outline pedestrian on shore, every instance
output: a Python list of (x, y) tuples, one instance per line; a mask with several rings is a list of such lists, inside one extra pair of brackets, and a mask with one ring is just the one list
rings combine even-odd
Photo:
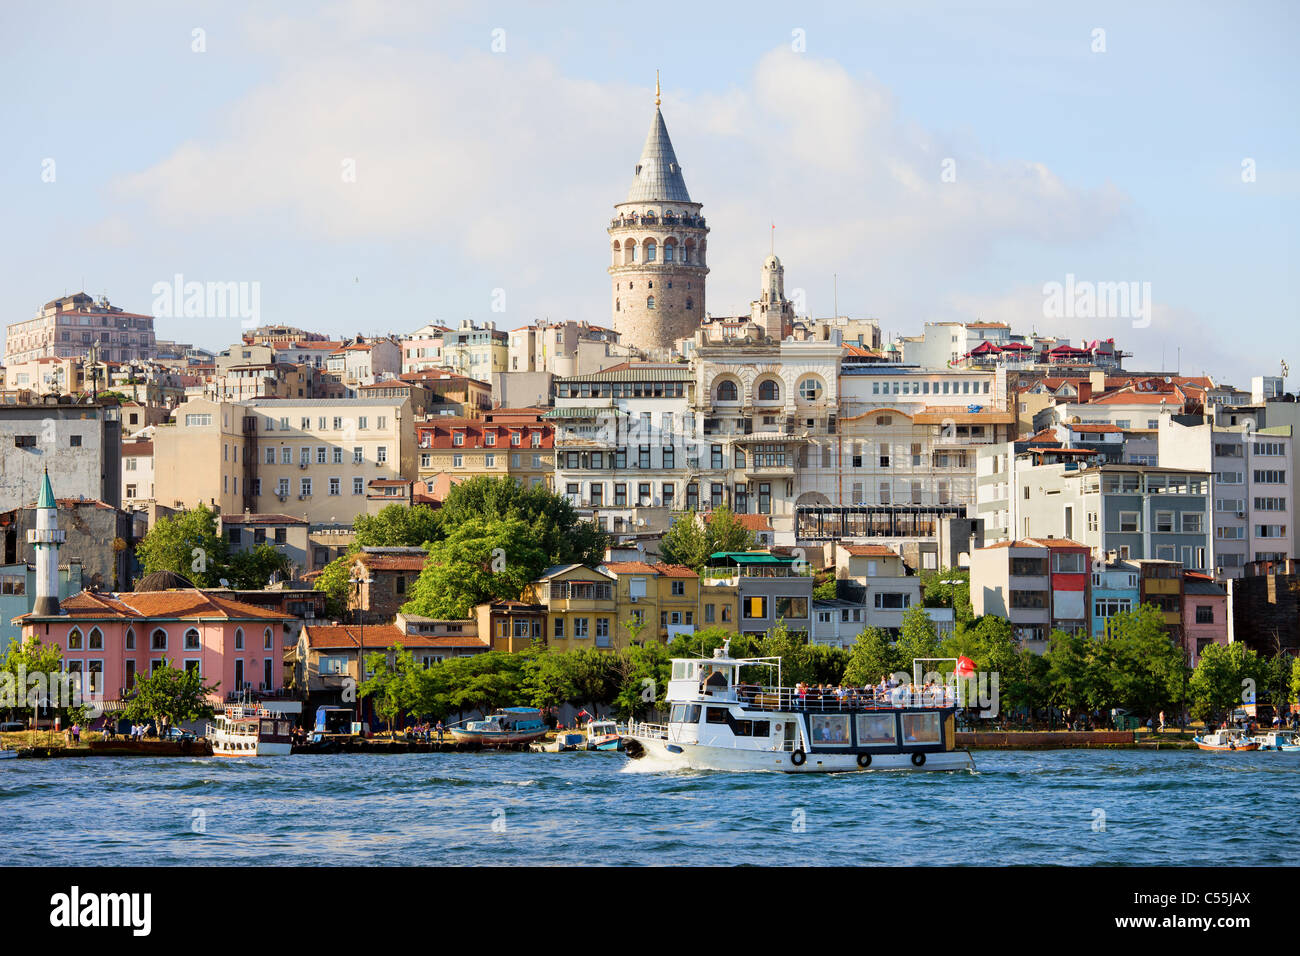
[(1166, 724), (1165, 713), (1162, 709), (1159, 713), (1159, 732), (1163, 734)]
[(444, 738), (444, 727), (442, 722), (440, 719), (437, 723), (436, 728), (438, 743), (442, 745)]

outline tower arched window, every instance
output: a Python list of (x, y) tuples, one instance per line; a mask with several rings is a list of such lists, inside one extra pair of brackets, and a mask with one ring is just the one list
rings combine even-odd
[(616, 298), (616, 304), (615, 308), (616, 312), (617, 312), (621, 311), (620, 300)]
[(663, 261), (666, 263), (672, 263), (674, 260), (674, 254), (675, 244), (671, 243), (665, 243)]
[(648, 310), (655, 310), (655, 297), (650, 295), (647, 299), (646, 306)]
[(767, 379), (760, 383), (758, 391), (758, 399), (761, 401), (780, 401), (780, 388), (778, 382), (772, 379)]
[(687, 297), (685, 301), (685, 307), (687, 311), (693, 310), (693, 300), (691, 297)]
[(645, 262), (652, 263), (656, 261), (657, 251), (657, 244), (652, 240), (645, 242)]

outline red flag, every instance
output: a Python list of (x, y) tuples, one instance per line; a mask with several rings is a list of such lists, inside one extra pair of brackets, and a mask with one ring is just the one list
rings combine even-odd
[(960, 677), (967, 677), (975, 673), (976, 668), (974, 662), (969, 658), (965, 656), (960, 656), (957, 661), (956, 668), (956, 674)]

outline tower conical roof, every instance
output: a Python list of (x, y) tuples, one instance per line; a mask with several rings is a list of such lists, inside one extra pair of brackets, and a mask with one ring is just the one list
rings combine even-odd
[(660, 110), (657, 108), (637, 166), (634, 181), (627, 196), (626, 202), (691, 202), (689, 194)]
[(39, 509), (54, 509), (57, 507), (47, 469), (44, 474), (42, 486), (36, 507)]

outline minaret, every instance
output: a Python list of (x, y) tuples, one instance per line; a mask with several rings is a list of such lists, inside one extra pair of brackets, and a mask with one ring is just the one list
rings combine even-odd
[(39, 615), (57, 615), (59, 611), (59, 588), (58, 583), (59, 549), (66, 539), (66, 533), (57, 527), (57, 506), (48, 474), (46, 469), (40, 494), (36, 507), (36, 527), (27, 532), (27, 542), (35, 547), (36, 585), (35, 600), (32, 613)]
[(634, 173), (634, 180), (625, 200), (615, 206), (616, 214), (608, 229), (611, 240), (612, 317), (614, 329), (620, 333), (622, 344), (645, 349), (670, 347), (675, 340), (692, 336), (705, 316), (706, 238), (708, 231), (699, 203), (692, 203), (660, 110), (661, 98), (657, 76), (654, 118)]

